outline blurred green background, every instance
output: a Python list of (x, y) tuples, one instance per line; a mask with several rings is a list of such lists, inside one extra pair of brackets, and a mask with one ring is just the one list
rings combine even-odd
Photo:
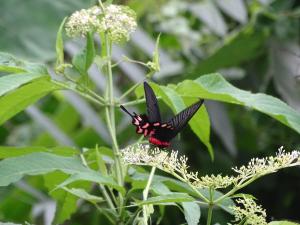
[[(113, 60), (117, 62), (124, 54), (138, 60), (145, 61), (150, 60), (155, 44), (155, 38), (161, 33), (160, 49), (161, 63), (161, 71), (153, 77), (155, 81), (163, 84), (176, 83), (185, 79), (192, 79), (201, 75), (218, 71), (228, 80), (237, 87), (254, 92), (262, 92), (280, 98), (296, 110), (300, 110), (300, 2), (296, 0), (205, 0), (201, 1), (193, 0), (186, 1), (174, 0), (129, 0), (127, 1), (112, 1), (116, 4), (127, 4), (137, 12), (139, 28), (133, 35), (129, 45), (114, 46)], [(181, 136), (174, 141), (173, 148), (178, 149), (189, 157), (192, 170), (198, 170), (201, 174), (214, 173), (230, 173), (230, 168), (245, 163), (254, 157), (260, 157), (274, 154), (280, 146), (284, 146), (287, 150), (300, 149), (300, 137), (296, 132), (267, 116), (240, 106), (228, 105), (210, 101), (206, 103), (212, 124), (211, 139), (216, 159), (212, 162), (205, 148), (189, 129), (185, 129)], [(108, 145), (108, 135), (101, 116), (89, 103), (69, 92), (60, 92), (45, 98), (0, 127), (0, 144), (18, 146), (47, 146), (70, 145), (80, 147), (93, 147), (97, 144)], [(51, 67), (55, 61), (55, 42), (56, 32), (63, 18), (78, 9), (90, 7), (96, 1), (86, 0), (1, 0), (0, 5), (0, 51), (8, 52), (24, 59), (46, 63)], [(266, 177), (249, 186), (243, 192), (253, 194), (267, 211), (268, 219), (288, 219), (300, 222), (300, 168), (291, 168)], [(31, 177), (10, 187), (0, 189), (0, 220), (7, 220), (15, 222), (32, 221), (38, 224), (53, 214), (53, 203), (46, 194), (42, 178)], [(115, 95), (120, 94), (133, 83), (143, 81), (146, 70), (134, 64), (122, 63), (114, 72), (114, 82), (118, 88)], [(124, 146), (137, 138), (128, 119), (118, 113), (118, 126), (120, 144)], [(87, 220), (92, 224), (104, 224), (94, 211), (85, 206), (81, 208), (67, 224), (83, 224)], [(167, 215), (161, 224), (177, 224), (185, 222), (177, 208), (167, 208)], [(96, 89), (101, 93), (105, 84), (103, 76), (92, 66), (90, 73)], [(65, 54), (71, 58), (82, 45), (82, 40), (66, 42)], [(230, 217), (221, 212), (216, 214), (214, 221), (227, 221)], [(164, 117), (170, 114), (170, 110), (163, 106)], [(145, 106), (140, 106), (139, 111), (143, 111)]]

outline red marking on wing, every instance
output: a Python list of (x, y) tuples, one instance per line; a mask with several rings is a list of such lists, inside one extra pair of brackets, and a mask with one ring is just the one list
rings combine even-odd
[(145, 138), (148, 134), (149, 130), (145, 129), (144, 132), (144, 133)]
[(143, 133), (143, 130), (139, 125), (136, 130), (137, 133), (139, 134)]
[(169, 147), (170, 146), (170, 142), (167, 142), (161, 141), (153, 137), (150, 137), (149, 140), (149, 142), (161, 148)]
[(134, 118), (132, 123), (135, 125), (139, 125), (139, 121), (135, 118)]
[(148, 123), (147, 123), (141, 127), (144, 129), (147, 128), (151, 125)]

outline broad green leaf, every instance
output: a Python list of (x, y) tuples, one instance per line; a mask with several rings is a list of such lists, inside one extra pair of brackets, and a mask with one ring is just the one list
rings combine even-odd
[(46, 77), (46, 76), (39, 74), (24, 73), (22, 74), (14, 74), (1, 77), (0, 78), (0, 97), (17, 88), (25, 84), (33, 81), (37, 79)]
[(256, 94), (236, 88), (229, 83), (219, 74), (208, 74), (201, 77), (195, 80), (187, 80), (182, 82), (178, 84), (176, 91), (180, 95), (185, 98), (200, 98), (209, 99), (247, 106), (261, 112), (266, 114), (279, 121), (289, 127), (300, 133), (300, 114), (290, 107), (287, 104), (276, 98), (265, 94), (260, 93)]
[[(210, 142), (210, 122), (209, 115), (204, 105), (202, 105), (200, 109), (198, 111), (191, 119), (189, 123), (189, 125), (194, 133), (197, 135), (202, 142), (206, 146), (212, 160), (214, 159), (214, 153), (213, 148)], [(195, 100), (188, 98), (184, 98), (184, 102), (186, 103), (187, 107), (195, 102)]]
[(13, 73), (21, 73), (28, 72), (42, 74), (48, 74), (46, 66), (42, 64), (27, 62), (17, 58), (14, 56), (4, 52), (0, 52), (0, 72)]
[(231, 36), (226, 39), (223, 46), (216, 50), (213, 54), (193, 68), (191, 72), (188, 73), (191, 75), (188, 75), (189, 79), (197, 78), (201, 74), (213, 73), (219, 69), (234, 66), (258, 56), (262, 51), (264, 43), (270, 33), (268, 29), (259, 28), (255, 27), (251, 23), (251, 25), (245, 27), (239, 32)]
[(72, 194), (80, 198), (90, 202), (95, 203), (104, 201), (104, 199), (98, 196), (92, 195), (86, 192), (86, 190), (78, 188), (68, 188), (64, 187), (63, 189)]
[[(27, 84), (24, 85), (25, 81), (21, 78), (19, 83), (14, 75), (8, 75), (13, 76), (11, 81), (9, 78), (3, 77), (6, 78), (6, 82), (2, 83), (3, 80), (0, 77), (1, 89), (2, 97), (0, 97), (0, 109), (1, 107), (0, 116), (0, 125), (10, 118), (38, 100), (51, 92), (55, 90), (61, 89), (62, 88), (51, 82), (50, 82), (49, 77), (45, 76), (41, 77), (43, 78), (38, 77), (34, 81), (31, 75), (30, 80), (26, 80)], [(22, 84), (18, 89), (13, 89), (17, 87)]]
[(65, 181), (58, 185), (56, 189), (65, 187), (66, 186), (72, 183), (79, 181), (87, 181), (94, 182), (99, 184), (103, 184), (115, 189), (123, 193), (124, 195), (125, 191), (124, 187), (120, 186), (110, 177), (106, 177), (102, 175), (99, 174), (101, 173), (91, 170), (90, 171), (81, 173), (78, 173), (74, 174), (67, 179)]
[(99, 182), (105, 182), (109, 184), (113, 185), (114, 183), (110, 178), (101, 176), (102, 175), (96, 172), (85, 167), (80, 160), (76, 157), (70, 157), (60, 156), (48, 153), (40, 152), (36, 152), (38, 153), (33, 153), (22, 156), (5, 159), (0, 162), (0, 186), (6, 186), (21, 179), (24, 175), (37, 175), (46, 174), (58, 170), (63, 172), (67, 174), (76, 174), (84, 176), (93, 176), (94, 179), (98, 179)]
[(184, 202), (191, 202), (196, 200), (187, 194), (185, 193), (170, 193), (172, 194), (160, 195), (162, 196), (151, 197), (146, 200), (145, 200), (138, 202), (138, 205), (159, 204), (167, 203)]
[[(48, 191), (50, 196), (56, 201), (56, 209), (53, 224), (61, 224), (65, 221), (69, 219), (73, 213), (75, 213), (77, 209), (77, 202), (78, 198), (77, 197), (62, 189), (57, 189), (59, 190), (52, 191), (57, 185), (67, 179), (69, 175), (59, 171), (53, 171), (55, 172), (48, 173), (43, 176), (44, 180), (44, 184)], [(77, 186), (80, 187), (82, 186)]]
[(96, 158), (99, 171), (104, 175), (107, 175), (108, 174), (107, 171), (106, 165), (102, 154), (100, 154), (102, 148), (103, 150), (103, 147), (98, 148), (98, 147), (97, 145), (95, 150), (96, 156)]
[(86, 40), (86, 46), (77, 54), (73, 57), (72, 62), (72, 63), (78, 71), (83, 77), (82, 78), (87, 85), (87, 81), (88, 77), (87, 72), (93, 61), (95, 57), (95, 48), (94, 44), (93, 35), (90, 33), (88, 33)]
[(299, 223), (292, 222), (288, 221), (273, 221), (267, 224), (270, 225), (299, 225)]
[(64, 156), (71, 156), (76, 155), (80, 152), (79, 151), (73, 148), (69, 147), (60, 147), (50, 148), (33, 146), (23, 147), (22, 147), (1, 146), (0, 147), (0, 159), (15, 157), (32, 153), (37, 152), (44, 152), (51, 153)]
[(56, 59), (57, 57), (56, 63), (56, 67), (64, 63), (64, 48), (63, 33), (64, 25), (67, 19), (67, 17), (65, 17), (62, 22), (58, 30), (56, 38)]
[(184, 213), (185, 219), (188, 225), (198, 225), (199, 223), (200, 218), (201, 214), (201, 210), (198, 204), (194, 202), (182, 202), (181, 204), (184, 210)]
[(164, 195), (169, 194), (172, 192), (169, 189), (164, 183), (160, 182), (153, 182), (151, 186), (151, 191), (152, 191), (157, 195)]

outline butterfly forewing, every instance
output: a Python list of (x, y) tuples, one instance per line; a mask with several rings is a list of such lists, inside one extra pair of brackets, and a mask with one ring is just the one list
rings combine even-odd
[(147, 107), (147, 111), (149, 122), (153, 123), (156, 122), (161, 122), (161, 118), (159, 108), (157, 99), (152, 89), (149, 85), (148, 83), (144, 82), (144, 87), (146, 102)]
[(200, 100), (182, 111), (173, 117), (168, 123), (173, 129), (172, 135), (175, 135), (172, 137), (175, 137), (189, 121), (194, 115), (201, 106), (203, 104), (204, 100)]

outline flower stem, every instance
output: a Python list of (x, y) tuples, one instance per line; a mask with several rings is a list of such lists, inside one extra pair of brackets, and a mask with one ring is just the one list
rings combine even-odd
[(210, 225), (212, 220), (212, 215), (214, 203), (213, 200), (213, 190), (211, 187), (209, 190), (209, 197), (208, 212), (207, 221), (207, 225)]
[(209, 205), (208, 210), (207, 225), (210, 225), (211, 223), (212, 218), (213, 204), (209, 204), (208, 207)]
[(137, 83), (135, 84), (126, 91), (119, 99), (119, 101), (120, 101), (126, 97), (138, 87), (141, 83)]
[[(155, 173), (156, 167), (152, 167), (147, 183), (147, 184), (143, 192), (143, 200), (145, 201), (147, 200), (150, 187)], [(148, 213), (147, 211), (148, 207), (147, 205), (143, 205), (143, 225), (147, 225), (148, 223)]]

